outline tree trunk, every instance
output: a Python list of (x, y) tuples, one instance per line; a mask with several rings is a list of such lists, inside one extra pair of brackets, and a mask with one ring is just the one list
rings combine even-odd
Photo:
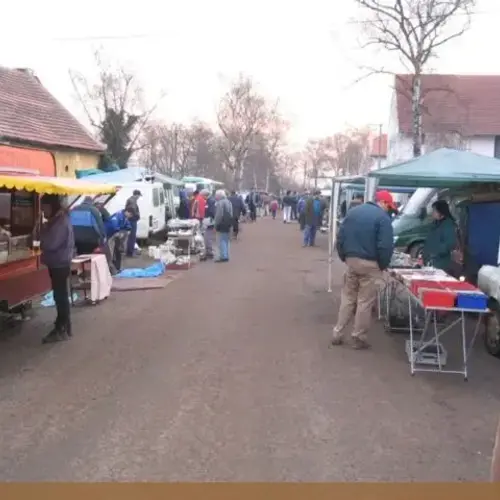
[(412, 86), (412, 135), (413, 153), (413, 157), (419, 157), (422, 153), (422, 127), (421, 90), (421, 77), (420, 72), (416, 72), (413, 79)]
[(269, 193), (270, 175), (270, 169), (271, 168), (267, 167), (266, 172), (265, 188), (265, 192)]

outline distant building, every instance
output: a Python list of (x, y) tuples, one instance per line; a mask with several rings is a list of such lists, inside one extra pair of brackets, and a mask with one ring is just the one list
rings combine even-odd
[(369, 169), (373, 170), (387, 166), (387, 134), (383, 134), (374, 137), (371, 139), (370, 148), (370, 157), (372, 160), (372, 164)]
[[(423, 145), (422, 152), (430, 151), (439, 147), (450, 147), (467, 150), (490, 157), (500, 157), (500, 75), (446, 75), (428, 74), (422, 76), (422, 87), (423, 109), (422, 117)], [(388, 144), (387, 163), (391, 164), (409, 159), (413, 156), (412, 143), (412, 125), (413, 119), (411, 99), (411, 89), (412, 75), (395, 75), (388, 130)]]
[(26, 69), (11, 69), (0, 67), (0, 154), (3, 147), (5, 159), (17, 146), (38, 151), (48, 151), (54, 156), (57, 176), (74, 177), (76, 170), (81, 170), (97, 168), (100, 157), (105, 150), (105, 146), (96, 141), (68, 110), (63, 107), (45, 88), (33, 73)]

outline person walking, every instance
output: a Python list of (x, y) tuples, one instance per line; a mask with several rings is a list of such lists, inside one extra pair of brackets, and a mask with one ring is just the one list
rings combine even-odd
[(214, 228), (214, 223), (216, 203), (215, 196), (210, 193), (206, 201), (206, 206), (204, 224), (204, 230), (203, 234), (205, 247), (205, 259), (212, 259), (214, 255), (213, 252)]
[(388, 212), (393, 204), (392, 195), (387, 191), (379, 191), (376, 195), (376, 202), (369, 202), (349, 210), (340, 227), (336, 246), (339, 257), (348, 266), (345, 273), (337, 322), (333, 330), (332, 346), (342, 345), (343, 341), (343, 331), (354, 316), (354, 322), (352, 334), (353, 345), (354, 349), (365, 349), (370, 347), (367, 336), (371, 321), (372, 310), (377, 296), (377, 288), (382, 278), (382, 272), (388, 268), (393, 254), (393, 231), (391, 221)]
[(275, 198), (273, 199), (272, 199), (269, 206), (270, 208), (270, 212), (272, 216), (273, 220), (275, 220), (277, 215), (277, 212), (279, 207), (279, 203), (277, 199)]
[(200, 227), (202, 227), (203, 221), (205, 217), (206, 207), (206, 202), (208, 197), (210, 193), (208, 189), (203, 189), (195, 195), (192, 205), (191, 212), (191, 218), (196, 219), (200, 222)]
[(257, 193), (254, 187), (253, 187), (248, 195), (247, 194), (246, 202), (248, 206), (250, 214), (250, 220), (255, 223), (257, 216), (257, 207), (259, 202), (259, 198)]
[(304, 231), (305, 227), (305, 208), (306, 202), (308, 198), (308, 194), (306, 191), (299, 199), (297, 205), (297, 211), (298, 215), (299, 227), (301, 231)]
[(295, 190), (291, 195), (291, 212), (290, 216), (291, 220), (298, 220), (298, 215), (297, 206), (299, 198), (298, 194)]
[(138, 204), (138, 200), (143, 195), (139, 189), (134, 190), (132, 195), (126, 202), (124, 209), (132, 214), (132, 218), (129, 220), (131, 229), (128, 235), (126, 250), (127, 257), (135, 257), (135, 249), (137, 237), (137, 226), (140, 219), (140, 212)]
[(239, 225), (240, 217), (246, 215), (246, 208), (244, 203), (241, 197), (235, 192), (237, 191), (232, 191), (229, 200), (232, 206), (233, 222), (232, 231), (233, 229), (233, 235), (234, 239), (238, 239), (239, 229)]
[(233, 215), (231, 202), (227, 198), (224, 190), (218, 190), (215, 195), (216, 205), (214, 223), (216, 234), (218, 253), (216, 261), (220, 263), (229, 261), (229, 248), (230, 244), (229, 239), (229, 234), (233, 225)]
[(188, 197), (186, 191), (182, 188), (179, 192), (179, 206), (177, 209), (177, 214), (178, 218), (184, 220), (189, 219), (190, 215), (190, 210)]
[(292, 206), (292, 197), (291, 192), (289, 189), (283, 199), (283, 222), (288, 224), (291, 220)]
[(73, 229), (67, 210), (63, 206), (58, 195), (44, 195), (41, 200), (41, 208), (47, 222), (41, 226), (40, 239), (41, 261), (48, 268), (57, 314), (54, 328), (42, 339), (42, 343), (50, 343), (65, 340), (72, 336), (70, 312), (69, 281), (71, 270), (71, 262), (74, 255), (75, 245)]
[(303, 247), (310, 247), (315, 246), (315, 239), (318, 228), (321, 226), (324, 211), (326, 208), (325, 200), (321, 198), (320, 191), (316, 191), (313, 197), (310, 197), (306, 200), (304, 210), (304, 224), (305, 224), (303, 236)]

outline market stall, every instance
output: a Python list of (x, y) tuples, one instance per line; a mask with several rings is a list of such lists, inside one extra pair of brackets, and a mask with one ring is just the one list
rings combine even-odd
[[(441, 271), (431, 268), (421, 269), (391, 269), (389, 285), (386, 289), (387, 321), (395, 288), (402, 288), (402, 296), (407, 297), (410, 340), (405, 343), (412, 374), (418, 371), (432, 371), (461, 374), (467, 379), (467, 362), (471, 348), (479, 332), (481, 323), (485, 317), (490, 317), (489, 296), (484, 283), (480, 289), (462, 279), (458, 280)], [(444, 148), (397, 165), (388, 167), (370, 173), (369, 176), (379, 181), (405, 186), (462, 190), (467, 187), (474, 191), (485, 186), (492, 192), (497, 191), (500, 178), (500, 160), (483, 156), (468, 152)], [(439, 339), (455, 327), (459, 327), (461, 332), (462, 370), (445, 370), (447, 352)], [(423, 312), (423, 324), (418, 325), (420, 334), (415, 340), (415, 325), (414, 321), (416, 308)], [(466, 318), (472, 319), (472, 315), (476, 315), (474, 331), (468, 342), (467, 338)], [(494, 239), (493, 243), (498, 249), (499, 237), (492, 226), (489, 237)], [(440, 327), (438, 317), (449, 316), (444, 326)]]
[[(436, 372), (463, 375), (467, 381), (469, 355), (479, 332), (484, 315), (489, 313), (487, 296), (481, 292), (474, 286), (450, 276), (440, 269), (407, 267), (390, 269), (389, 276), (385, 289), (387, 309), (388, 313), (391, 301), (398, 295), (396, 288), (402, 288), (402, 293), (407, 303), (409, 323), (409, 338), (404, 345), (409, 362), (411, 375), (417, 372)], [(442, 337), (457, 327), (460, 329), (460, 337), (462, 361), (460, 369), (447, 369), (447, 351), (441, 341)], [(470, 340), (467, 339), (466, 324), (466, 314), (477, 314), (473, 335)], [(424, 318), (423, 325), (414, 325), (415, 309), (423, 312)], [(444, 314), (453, 314), (445, 323), (439, 322)]]
[(43, 194), (69, 195), (110, 193), (116, 190), (115, 186), (94, 184), (78, 180), (30, 175), (0, 175), (0, 224), (2, 231), (0, 242), (0, 301), (3, 311), (7, 312), (30, 303), (32, 299), (50, 291), (50, 281), (47, 270), (41, 263), (40, 257), (38, 229), (41, 221), (40, 198)]

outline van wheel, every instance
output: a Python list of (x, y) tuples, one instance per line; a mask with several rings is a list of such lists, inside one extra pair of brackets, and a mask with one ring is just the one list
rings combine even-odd
[(484, 344), (487, 351), (491, 355), (496, 357), (500, 357), (500, 309), (499, 304), (495, 302), (494, 304), (490, 304), (490, 308), (492, 309), (492, 314), (485, 317), (484, 322), (485, 327), (484, 336)]
[(424, 242), (417, 242), (415, 243), (414, 243), (409, 247), (408, 252), (413, 259), (417, 259), (422, 252), (424, 246)]

